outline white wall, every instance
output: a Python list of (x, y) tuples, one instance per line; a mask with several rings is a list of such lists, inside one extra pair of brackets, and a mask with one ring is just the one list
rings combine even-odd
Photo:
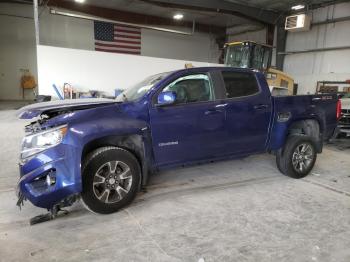
[(142, 34), (141, 55), (150, 56), (175, 59), (184, 59), (207, 62), (218, 63), (219, 54), (219, 50), (214, 37), (207, 34), (197, 33), (188, 36), (146, 29), (142, 29)]
[(94, 50), (94, 32), (93, 21), (63, 16), (50, 14), (47, 8), (41, 15), (39, 20), (40, 28), (40, 44), (71, 48), (90, 50)]
[(177, 60), (134, 55), (114, 54), (103, 52), (63, 48), (39, 45), (38, 50), (39, 94), (57, 97), (52, 85), (53, 84), (61, 88), (65, 82), (69, 83), (74, 87), (82, 91), (97, 90), (105, 91), (112, 95), (114, 94), (114, 89), (126, 89), (148, 76), (158, 73), (170, 71), (184, 68), (185, 63), (191, 63), (197, 67), (202, 66), (217, 65), (212, 64), (187, 60)]
[[(4, 16), (0, 16), (0, 99), (7, 100), (22, 99), (22, 91), (20, 87), (20, 78), (22, 74), (19, 69), (29, 69), (36, 77), (36, 55), (34, 31), (34, 23), (33, 19)], [(218, 47), (213, 36), (208, 34), (196, 33), (191, 36), (180, 35), (150, 30), (146, 29), (142, 29), (142, 38), (141, 55), (177, 59), (208, 62), (217, 62), (219, 55)], [(48, 8), (41, 13), (40, 20), (40, 44), (46, 45), (87, 50), (94, 50), (94, 29), (92, 21), (78, 19), (49, 14)], [(33, 17), (33, 9), (31, 5), (8, 4), (0, 4), (1, 13)], [(33, 99), (33, 94), (26, 91), (26, 99)], [(64, 61), (58, 59), (63, 63), (68, 63), (68, 60)]]
[[(28, 69), (36, 77), (37, 73), (36, 62), (35, 35), (34, 34), (34, 23), (32, 19), (0, 15), (0, 100), (22, 100), (22, 90), (20, 85), (20, 81), (22, 74), (21, 69)], [(13, 8), (13, 5), (7, 4), (0, 4), (1, 13), (10, 14), (20, 16), (25, 16), (32, 17), (33, 10), (30, 5), (17, 9)], [(32, 90), (26, 90), (25, 95), (25, 99), (33, 99), (34, 97)]]
[[(334, 80), (343, 81), (350, 78), (350, 49), (345, 50), (331, 51), (286, 55), (284, 63), (284, 71), (294, 77), (295, 82), (299, 84), (298, 94), (314, 93), (316, 89), (316, 85), (317, 81), (326, 80)], [(321, 25), (312, 27), (311, 31), (303, 32), (287, 33), (286, 51), (302, 50), (329, 47), (346, 46), (350, 46), (350, 21), (345, 21), (336, 23)], [(329, 19), (349, 16), (350, 12), (350, 3), (344, 3), (313, 10), (313, 22), (323, 21)]]

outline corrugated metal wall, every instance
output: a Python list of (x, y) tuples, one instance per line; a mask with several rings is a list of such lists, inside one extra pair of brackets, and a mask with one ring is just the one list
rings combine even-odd
[[(349, 49), (332, 51), (324, 51), (286, 55), (284, 63), (284, 71), (294, 77), (295, 82), (299, 84), (298, 94), (314, 93), (316, 88), (317, 81), (322, 80), (335, 80), (342, 81), (350, 78), (350, 47)], [(312, 26), (311, 30), (306, 32), (300, 32), (288, 33), (286, 47), (286, 51), (294, 51), (323, 48), (346, 46), (350, 46), (350, 20), (346, 21)], [(312, 22), (315, 23), (331, 19), (350, 16), (350, 3), (343, 3), (314, 10), (312, 14), (313, 19)]]

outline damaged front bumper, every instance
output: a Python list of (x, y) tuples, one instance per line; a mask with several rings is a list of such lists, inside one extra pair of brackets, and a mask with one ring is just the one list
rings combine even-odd
[(26, 200), (24, 196), (19, 189), (18, 185), (16, 188), (16, 195), (18, 199), (17, 200), (16, 204), (21, 210), (21, 208), (24, 204), (25, 199)]
[(71, 196), (79, 194), (82, 189), (80, 170), (80, 153), (78, 149), (72, 145), (60, 144), (42, 152), (19, 165), (20, 171), (20, 178), (18, 182), (16, 191), (18, 199), (17, 205), (22, 206), (24, 200), (28, 200), (34, 205), (38, 207), (45, 208), (49, 210)]

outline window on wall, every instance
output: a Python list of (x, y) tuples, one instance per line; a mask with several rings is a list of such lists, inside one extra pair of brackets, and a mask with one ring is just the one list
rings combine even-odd
[(247, 96), (252, 95), (259, 92), (259, 88), (257, 84), (257, 82), (254, 75), (250, 73), (242, 72), (227, 71), (223, 71), (222, 74), (225, 85), (227, 98), (233, 98)]
[(210, 80), (208, 76), (204, 74), (195, 74), (197, 75), (192, 75), (181, 77), (176, 80), (170, 84), (166, 87), (165, 87), (163, 91), (173, 91), (177, 94), (176, 103), (190, 103), (208, 101), (214, 100), (213, 88)]

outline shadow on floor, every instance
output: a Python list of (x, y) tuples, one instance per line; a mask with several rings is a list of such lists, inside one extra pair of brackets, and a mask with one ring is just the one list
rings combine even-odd
[(350, 137), (347, 137), (343, 138), (331, 139), (327, 144), (328, 147), (331, 148), (335, 148), (342, 151), (346, 150), (350, 150)]

